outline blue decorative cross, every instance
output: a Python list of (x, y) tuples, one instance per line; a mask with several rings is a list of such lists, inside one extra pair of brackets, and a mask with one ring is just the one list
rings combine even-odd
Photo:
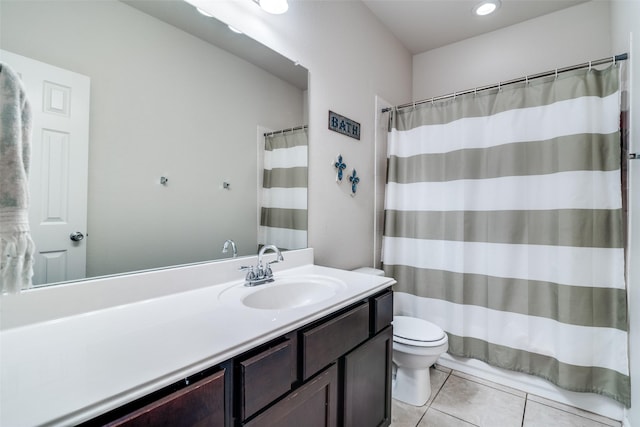
[(337, 170), (337, 174), (336, 181), (341, 182), (343, 177), (343, 170), (346, 169), (346, 165), (343, 161), (343, 157), (339, 154), (337, 160), (334, 165)]
[(360, 180), (356, 175), (357, 174), (355, 169), (353, 169), (352, 175), (349, 176), (349, 180), (351, 183), (352, 192), (352, 196), (356, 196), (355, 195), (357, 188), (356, 188)]

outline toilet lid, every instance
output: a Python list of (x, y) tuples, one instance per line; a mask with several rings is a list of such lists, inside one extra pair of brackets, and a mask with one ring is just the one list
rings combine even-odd
[(394, 316), (393, 321), (393, 335), (401, 341), (405, 340), (425, 343), (439, 341), (443, 339), (446, 335), (442, 329), (436, 325), (423, 319), (405, 316)]

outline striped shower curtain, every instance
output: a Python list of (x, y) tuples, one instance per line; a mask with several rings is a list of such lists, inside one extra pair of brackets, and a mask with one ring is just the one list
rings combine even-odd
[(267, 134), (265, 137), (263, 181), (261, 200), (260, 224), (258, 240), (259, 246), (273, 244), (282, 249), (293, 249), (306, 248), (307, 242), (307, 128)]
[(442, 327), (449, 336), (449, 354), (479, 359), (495, 366), (539, 376), (572, 391), (599, 393), (630, 406), (624, 254), (625, 238), (622, 207), (619, 84), (618, 66), (602, 70), (582, 70), (486, 92), (455, 97), (444, 102), (428, 103), (394, 112), (388, 145), (388, 167), (383, 244), (383, 267), (387, 275), (396, 278), (396, 313), (424, 318)]

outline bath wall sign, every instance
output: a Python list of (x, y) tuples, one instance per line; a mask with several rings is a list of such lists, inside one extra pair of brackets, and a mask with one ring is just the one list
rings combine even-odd
[(360, 123), (357, 122), (335, 113), (329, 110), (328, 128), (334, 131), (348, 136), (356, 139), (360, 141)]

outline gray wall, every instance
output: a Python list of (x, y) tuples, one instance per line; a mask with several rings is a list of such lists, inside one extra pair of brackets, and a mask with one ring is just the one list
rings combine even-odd
[[(237, 242), (241, 254), (255, 254), (257, 238), (257, 125), (279, 129), (303, 124), (305, 94), (295, 87), (228, 53), (116, 1), (65, 2), (3, 1), (0, 46), (4, 49), (89, 76), (91, 80), (91, 95), (88, 224), (88, 274), (92, 276), (218, 258), (224, 240), (231, 238)], [(159, 185), (160, 176), (169, 176), (169, 186)], [(221, 189), (223, 180), (231, 183), (231, 191)]]

